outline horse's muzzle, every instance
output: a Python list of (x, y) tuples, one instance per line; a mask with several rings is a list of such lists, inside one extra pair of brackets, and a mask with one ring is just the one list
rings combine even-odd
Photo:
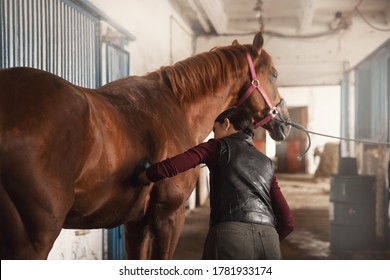
[(281, 121), (276, 118), (271, 120), (264, 128), (266, 128), (269, 132), (269, 134), (273, 140), (280, 142), (285, 140), (289, 134), (291, 127), (288, 123), (290, 120), (289, 116), (287, 119), (283, 118), (284, 121)]

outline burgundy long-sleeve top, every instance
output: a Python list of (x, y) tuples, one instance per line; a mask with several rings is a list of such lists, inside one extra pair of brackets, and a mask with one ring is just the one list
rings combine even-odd
[[(216, 139), (211, 139), (207, 142), (205, 142), (198, 145), (181, 154), (175, 156), (153, 165), (146, 170), (146, 175), (149, 180), (153, 182), (158, 181), (165, 178), (172, 177), (180, 173), (195, 167), (202, 163), (206, 164), (211, 171), (216, 166), (220, 151), (220, 142)], [(283, 195), (278, 184), (276, 177), (274, 175), (272, 182), (270, 193), (273, 211), (276, 218), (276, 225), (275, 227), (279, 235), (279, 239), (282, 240), (293, 231), (295, 224), (293, 216), (288, 204)]]

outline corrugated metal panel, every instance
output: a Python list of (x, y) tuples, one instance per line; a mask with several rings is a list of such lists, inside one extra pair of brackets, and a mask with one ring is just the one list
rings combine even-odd
[(369, 66), (365, 66), (360, 68), (356, 73), (356, 102), (355, 104), (357, 113), (355, 126), (356, 136), (361, 139), (371, 139), (371, 129), (370, 125), (371, 121), (373, 94), (371, 91), (371, 70)]
[(125, 247), (124, 230), (124, 226), (121, 226), (108, 230), (108, 259), (113, 260), (122, 260), (126, 259)]
[(389, 42), (367, 60), (360, 64), (355, 68), (356, 74), (356, 138), (384, 141), (388, 141), (389, 135), (389, 76), (390, 42)]
[(77, 85), (88, 87), (96, 87), (101, 85), (100, 74), (101, 48), (100, 21), (86, 12), (78, 8), (69, 1), (59, 0), (0, 0), (0, 29), (1, 33), (0, 48), (0, 68), (5, 68), (19, 66), (25, 66), (37, 68), (56, 74)]
[(105, 42), (103, 45), (103, 49), (105, 50), (105, 58), (106, 56), (105, 63), (106, 63), (105, 68), (105, 72), (103, 76), (103, 81), (106, 83), (119, 79), (125, 76), (129, 75), (130, 55), (127, 51), (120, 47), (116, 45), (109, 43)]

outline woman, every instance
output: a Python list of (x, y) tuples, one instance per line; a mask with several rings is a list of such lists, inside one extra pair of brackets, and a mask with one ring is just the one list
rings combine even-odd
[(254, 147), (252, 139), (254, 135), (253, 120), (247, 112), (237, 107), (233, 107), (220, 114), (215, 121), (213, 129), (215, 138), (194, 147), (183, 153), (155, 164), (139, 174), (138, 179), (141, 184), (146, 184), (177, 175), (204, 162), (210, 170), (210, 227), (203, 251), (203, 259), (280, 259), (281, 257), (279, 241), (285, 238), (294, 228), (294, 220), (288, 205), (281, 192), (276, 179), (273, 175), (272, 161)]

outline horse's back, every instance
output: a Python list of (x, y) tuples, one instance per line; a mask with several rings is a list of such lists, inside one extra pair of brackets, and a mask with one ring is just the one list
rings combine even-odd
[[(78, 88), (65, 80), (53, 74), (37, 69), (20, 67), (5, 69), (0, 70), (0, 103), (1, 109), (0, 113), (2, 117), (6, 119), (9, 125), (16, 124), (12, 121), (25, 121), (27, 118), (31, 120), (35, 119), (40, 120), (46, 119), (60, 113), (75, 109), (74, 106), (85, 102), (83, 95), (79, 92)], [(3, 119), (1, 122), (4, 123)]]
[[(86, 125), (81, 121), (87, 117), (87, 104), (83, 95), (79, 88), (59, 77), (47, 72), (31, 68), (18, 67), (0, 70), (0, 152), (5, 153), (13, 150), (28, 153), (30, 157), (34, 155), (38, 157), (44, 154), (60, 157), (67, 153), (73, 153), (77, 151), (70, 151), (68, 147), (75, 147), (81, 140), (78, 134), (82, 135)], [(66, 146), (69, 151), (64, 151)]]

